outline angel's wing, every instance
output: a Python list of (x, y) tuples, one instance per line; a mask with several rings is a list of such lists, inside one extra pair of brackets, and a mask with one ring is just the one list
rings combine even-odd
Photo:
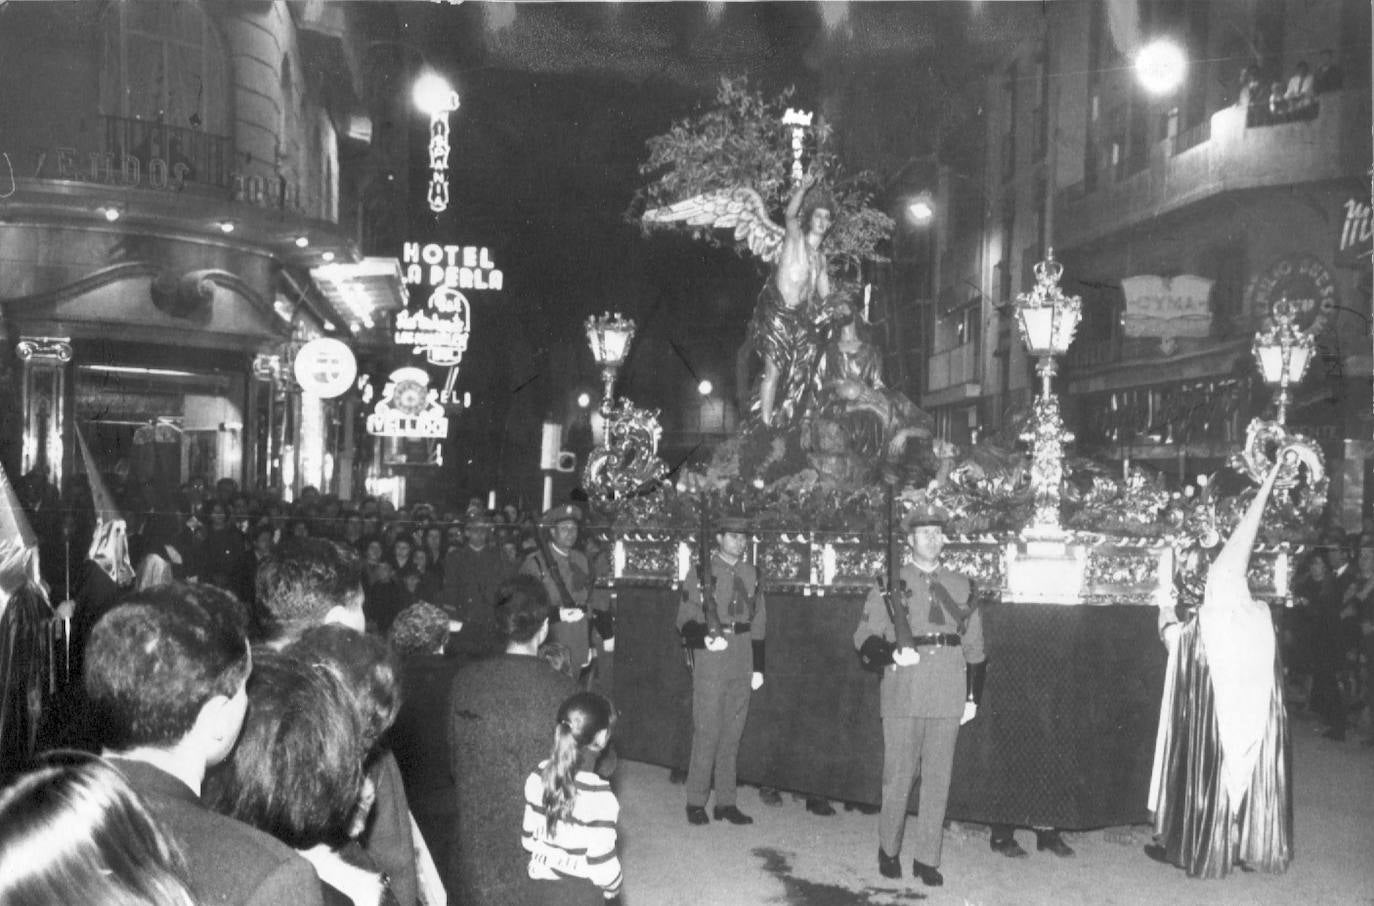
[(650, 224), (683, 224), (688, 226), (733, 229), (735, 239), (746, 243), (751, 252), (766, 263), (772, 263), (777, 257), (785, 235), (785, 230), (770, 219), (764, 201), (756, 191), (745, 186), (705, 193), (667, 206), (647, 210), (643, 216), (643, 221)]

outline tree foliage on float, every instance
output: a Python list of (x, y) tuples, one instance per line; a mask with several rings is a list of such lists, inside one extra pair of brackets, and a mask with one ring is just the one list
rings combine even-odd
[[(721, 78), (713, 105), (699, 114), (679, 120), (666, 132), (647, 140), (648, 157), (638, 169), (645, 182), (637, 191), (630, 216), (648, 232), (652, 228), (639, 219), (644, 210), (665, 206), (708, 192), (746, 187), (756, 190), (779, 219), (791, 189), (790, 172), (793, 159), (791, 127), (783, 125), (783, 116), (793, 101), (792, 87), (769, 99), (750, 85), (747, 77)], [(870, 171), (849, 172), (831, 149), (832, 128), (818, 117), (813, 127), (811, 165), (820, 175), (820, 184), (833, 195), (838, 210), (833, 212), (835, 224), (822, 249), (834, 261), (853, 267), (865, 260), (886, 260), (886, 246), (894, 227), (893, 219), (873, 204), (877, 181)], [(729, 234), (707, 228), (665, 225), (656, 228), (685, 230), (711, 245), (730, 247), (743, 256), (749, 252), (747, 245)]]

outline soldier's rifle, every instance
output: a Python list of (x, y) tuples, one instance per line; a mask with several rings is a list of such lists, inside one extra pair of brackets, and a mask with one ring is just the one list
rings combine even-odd
[(905, 580), (899, 578), (901, 558), (901, 539), (897, 529), (898, 524), (895, 488), (889, 482), (886, 494), (886, 572), (875, 577), (887, 613), (894, 629), (895, 649), (915, 649), (912, 633), (905, 604), (908, 590)]

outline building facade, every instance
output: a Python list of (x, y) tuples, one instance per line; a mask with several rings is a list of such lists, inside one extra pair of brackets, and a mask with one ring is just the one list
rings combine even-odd
[[(1251, 338), (1281, 298), (1295, 304), (1300, 325), (1317, 330), (1318, 355), (1288, 412), (1289, 426), (1321, 442), (1333, 467), (1333, 509), (1354, 529), (1368, 505), (1363, 474), (1374, 423), (1370, 417), (1370, 10), (1366, 3), (1310, 4), (1272, 0), (1183, 3), (1145, 1), (1138, 4), (1047, 4), (1039, 33), (1027, 36), (988, 81), (982, 119), (983, 150), (946, 161), (939, 181), (933, 310), (923, 404), (935, 414), (943, 436), (959, 441), (1007, 435), (1034, 396), (1035, 372), (1016, 333), (1012, 302), (1034, 284), (1033, 267), (1051, 248), (1065, 269), (1065, 291), (1083, 297), (1083, 322), (1055, 383), (1080, 452), (1099, 460), (1146, 463), (1182, 481), (1217, 469), (1242, 442), (1251, 417), (1272, 415), (1272, 393), (1261, 381), (1251, 354)], [(1182, 49), (1188, 66), (1179, 88), (1153, 96), (1136, 80), (1134, 52), (1155, 38), (1170, 38)], [(1301, 66), (1318, 77), (1316, 86), (1289, 86)]]
[(64, 486), (75, 469), (76, 430), (87, 440), (98, 468), (126, 482), (167, 492), (194, 478), (281, 487), (288, 495), (306, 485), (347, 492), (353, 483), (350, 395), (325, 400), (295, 380), (295, 353), (311, 338), (333, 336), (354, 347), (364, 343), (379, 313), (402, 304), (399, 262), (364, 258), (364, 180), (354, 171), (369, 159), (366, 105), (358, 89), (365, 30), (339, 5), (276, 2), (244, 4), (128, 2), (7, 4), (0, 8), (0, 309), (10, 396), (3, 434), (6, 469)]

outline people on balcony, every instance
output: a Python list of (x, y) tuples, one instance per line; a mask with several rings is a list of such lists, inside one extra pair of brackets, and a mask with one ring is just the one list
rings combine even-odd
[(1321, 53), (1321, 61), (1316, 70), (1313, 79), (1313, 93), (1321, 94), (1339, 90), (1343, 87), (1343, 71), (1341, 67), (1335, 60), (1333, 52), (1329, 49), (1324, 49)]

